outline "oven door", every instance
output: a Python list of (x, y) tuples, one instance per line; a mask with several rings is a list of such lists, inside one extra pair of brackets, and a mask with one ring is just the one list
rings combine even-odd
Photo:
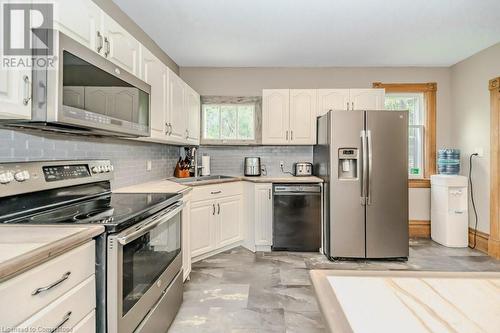
[(118, 234), (108, 236), (107, 296), (108, 333), (124, 333), (133, 332), (160, 298), (174, 278), (182, 270), (181, 241), (181, 212), (184, 206), (184, 202), (177, 202), (159, 213), (136, 225)]

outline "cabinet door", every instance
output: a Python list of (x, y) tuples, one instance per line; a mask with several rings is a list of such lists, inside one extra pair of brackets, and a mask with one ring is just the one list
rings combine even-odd
[[(0, 119), (31, 119), (31, 68), (22, 69), (21, 68), (5, 69), (0, 68)], [(11, 23), (12, 27), (11, 32), (11, 40), (24, 41), (24, 21), (13, 19)], [(4, 43), (0, 43), (0, 54), (4, 54)], [(3, 28), (4, 24), (0, 24), (0, 33), (3, 37)]]
[(184, 83), (180, 77), (170, 70), (169, 69), (168, 80), (168, 88), (169, 92), (168, 96), (170, 123), (171, 129), (169, 138), (180, 143), (186, 142), (187, 138), (187, 117), (184, 106), (185, 100), (184, 96), (185, 92), (185, 87)]
[(218, 218), (217, 229), (217, 247), (223, 247), (239, 241), (243, 239), (242, 223), (243, 215), (243, 200), (241, 195), (237, 195), (221, 199), (217, 203), (217, 214)]
[(255, 244), (263, 246), (272, 246), (272, 213), (273, 209), (272, 192), (272, 184), (255, 184)]
[(31, 119), (31, 72), (27, 70), (10, 70), (0, 69), (0, 119)]
[(54, 4), (54, 26), (59, 30), (85, 46), (98, 52), (97, 46), (100, 46), (102, 41), (97, 37), (97, 33), (102, 34), (99, 30), (101, 26), (101, 10), (94, 2), (86, 0), (57, 0)]
[(384, 110), (385, 94), (385, 89), (350, 89), (350, 99), (351, 105), (350, 110)]
[(348, 105), (349, 101), (349, 89), (319, 89), (317, 93), (318, 93), (318, 116), (321, 116), (325, 114), (330, 110), (347, 110)]
[(289, 89), (275, 89), (273, 90), (263, 90), (262, 128), (262, 143), (271, 145), (274, 144), (289, 144), (289, 127), (290, 123), (289, 119), (290, 111), (290, 93)]
[(148, 50), (144, 47), (141, 47), (141, 78), (151, 86), (150, 102), (151, 112), (150, 110), (151, 118), (151, 136), (155, 138), (166, 138), (166, 130), (167, 94), (167, 69), (165, 65)]
[(190, 225), (190, 238), (191, 256), (194, 257), (206, 253), (215, 249), (215, 233), (216, 203), (211, 200), (209, 201), (194, 202), (191, 204)]
[(316, 143), (316, 127), (317, 105), (317, 91), (314, 89), (294, 89), (290, 91), (290, 140), (291, 144), (303, 144), (312, 145)]
[(138, 76), (139, 72), (138, 68), (140, 43), (121, 26), (107, 15), (102, 13), (103, 17), (104, 55), (111, 61), (122, 68), (135, 75)]
[(188, 137), (187, 141), (191, 144), (198, 145), (200, 138), (200, 115), (201, 111), (200, 107), (200, 95), (190, 87), (186, 85), (185, 101), (186, 113), (188, 118), (187, 123), (187, 133)]

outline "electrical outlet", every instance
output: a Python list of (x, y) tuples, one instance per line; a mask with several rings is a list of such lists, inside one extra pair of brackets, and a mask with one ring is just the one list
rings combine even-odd
[(146, 171), (151, 171), (152, 169), (152, 162), (151, 160), (147, 160), (146, 167)]
[(484, 155), (484, 149), (481, 147), (477, 147), (474, 149), (474, 153), (478, 154), (478, 157), (483, 157)]

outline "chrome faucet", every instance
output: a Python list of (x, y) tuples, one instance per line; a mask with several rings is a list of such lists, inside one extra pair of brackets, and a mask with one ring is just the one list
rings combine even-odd
[(191, 149), (191, 153), (194, 163), (193, 168), (194, 166), (194, 177), (198, 177), (200, 176), (199, 171), (202, 167), (203, 166), (198, 166), (198, 150), (196, 147), (192, 147)]

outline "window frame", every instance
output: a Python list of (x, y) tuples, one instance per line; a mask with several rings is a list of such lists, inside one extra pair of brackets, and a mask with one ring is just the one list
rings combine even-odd
[[(200, 119), (201, 119), (200, 134), (200, 145), (214, 146), (255, 145), (259, 144), (262, 136), (261, 127), (261, 120), (262, 116), (261, 105), (262, 101), (261, 97), (242, 97), (220, 96), (201, 96)], [(205, 113), (203, 109), (203, 105), (216, 105), (220, 106), (225, 105), (254, 105), (254, 140), (229, 139), (205, 139)]]
[(436, 173), (436, 136), (437, 90), (437, 82), (419, 83), (391, 83), (373, 82), (373, 88), (384, 88), (386, 93), (423, 93), (425, 106), (424, 124), (425, 128), (424, 135), (424, 177), (421, 179), (409, 179), (409, 188), (430, 188), (430, 175), (431, 175)]

